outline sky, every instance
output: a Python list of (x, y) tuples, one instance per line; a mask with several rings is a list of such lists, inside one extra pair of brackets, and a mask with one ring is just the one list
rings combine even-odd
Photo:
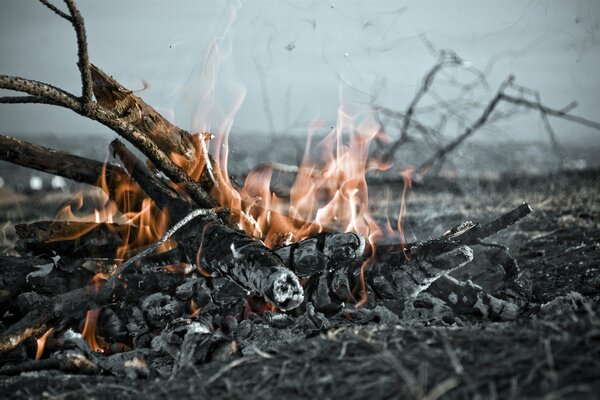
[[(185, 1), (77, 0), (86, 24), (91, 60), (180, 126), (190, 130), (223, 128), (223, 120), (233, 124), (232, 135), (248, 135), (255, 131), (276, 134), (304, 134), (315, 117), (333, 122), (340, 102), (368, 103), (376, 94), (378, 103), (395, 110), (405, 110), (426, 72), (437, 60), (427, 44), (453, 50), (472, 66), (488, 71), (489, 91), (480, 93), (482, 101), (493, 96), (496, 87), (511, 73), (520, 84), (538, 90), (547, 106), (560, 108), (575, 100), (579, 103), (573, 114), (600, 121), (600, 0), (529, 1), (280, 1)], [(0, 74), (15, 75), (47, 82), (76, 93), (80, 90), (74, 33), (70, 25), (34, 0), (0, 0)], [(13, 135), (38, 133), (43, 136), (108, 132), (106, 128), (66, 110), (40, 105), (0, 105), (0, 133)], [(508, 140), (544, 140), (543, 122), (532, 112), (526, 116), (500, 125), (500, 129), (481, 133), (480, 139), (499, 135)], [(600, 133), (572, 124), (551, 120), (561, 142), (600, 142)]]

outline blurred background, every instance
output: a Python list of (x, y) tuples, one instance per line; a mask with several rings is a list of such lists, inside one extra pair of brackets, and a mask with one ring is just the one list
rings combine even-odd
[[(599, 121), (600, 89), (600, 2), (593, 0), (535, 1), (238, 1), (107, 1), (80, 0), (76, 1), (86, 22), (91, 60), (181, 127), (189, 130), (216, 129), (224, 115), (234, 115), (231, 137), (233, 152), (237, 151), (240, 170), (265, 159), (246, 144), (265, 146), (285, 139), (291, 150), (268, 154), (290, 161), (290, 154), (299, 154), (310, 123), (316, 117), (334, 126), (339, 103), (378, 104), (392, 110), (405, 111), (417, 91), (425, 74), (437, 62), (440, 49), (451, 49), (469, 65), (485, 73), (487, 80), (469, 100), (485, 105), (508, 76), (514, 74), (518, 83), (538, 91), (545, 105), (560, 109), (575, 100), (579, 103), (573, 114)], [(34, 0), (0, 0), (0, 73), (44, 81), (79, 94), (80, 83), (76, 63), (75, 37), (71, 26)], [(459, 156), (480, 160), (464, 163), (468, 171), (475, 164), (480, 172), (494, 158), (493, 171), (515, 168), (543, 172), (556, 164), (540, 114), (530, 111), (490, 124), (472, 137)], [(107, 147), (114, 133), (67, 110), (41, 105), (0, 105), (0, 132), (100, 159), (107, 157)], [(571, 158), (570, 168), (587, 168), (598, 164), (599, 131), (557, 119), (551, 119), (555, 133)], [(445, 82), (462, 79), (459, 71), (441, 74), (435, 88), (439, 99), (425, 99), (422, 106), (434, 105), (451, 92)], [(447, 141), (464, 129), (464, 122), (446, 126), (443, 141)], [(5, 171), (1, 176), (4, 182), (15, 178)], [(470, 118), (475, 119), (479, 113), (475, 108)], [(10, 166), (1, 162), (2, 172)]]

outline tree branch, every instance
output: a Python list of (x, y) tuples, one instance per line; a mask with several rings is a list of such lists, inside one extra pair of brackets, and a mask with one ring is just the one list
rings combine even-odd
[(76, 33), (78, 50), (78, 67), (80, 71), (82, 83), (82, 93), (81, 100), (84, 112), (85, 111), (89, 110), (93, 100), (92, 79), (87, 46), (87, 39), (85, 29), (84, 20), (77, 8), (73, 0), (64, 0), (68, 8), (71, 15), (70, 21), (72, 24)]
[(188, 195), (196, 202), (199, 207), (208, 208), (213, 208), (213, 201), (200, 185), (191, 178), (181, 168), (176, 165), (161, 151), (155, 143), (144, 134), (128, 123), (119, 118), (113, 113), (94, 103), (90, 104), (87, 111), (75, 96), (51, 85), (36, 81), (15, 77), (0, 75), (0, 88), (18, 91), (55, 101), (55, 105), (59, 105), (98, 122), (108, 127), (127, 140), (141, 151), (174, 182), (181, 185)]
[(62, 11), (52, 4), (47, 0), (39, 0), (40, 2), (41, 3), (47, 7), (55, 13), (61, 17), (69, 21), (70, 22), (72, 22), (72, 18), (69, 15)]
[(42, 104), (59, 105), (53, 100), (47, 98), (36, 96), (6, 96), (4, 97), (0, 97), (0, 103), (5, 104)]
[(4, 75), (0, 75), (0, 88), (16, 91), (29, 94), (33, 96), (42, 98), (53, 101), (55, 103), (47, 102), (50, 104), (58, 105), (75, 110), (80, 108), (77, 97), (70, 93), (51, 85), (42, 82), (16, 77)]

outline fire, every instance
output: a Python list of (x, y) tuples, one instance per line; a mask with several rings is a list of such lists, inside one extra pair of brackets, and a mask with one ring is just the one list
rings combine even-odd
[[(117, 263), (128, 257), (131, 251), (150, 244), (158, 240), (168, 230), (169, 217), (167, 212), (158, 209), (149, 197), (148, 199), (139, 186), (131, 180), (107, 183), (105, 164), (97, 185), (100, 189), (93, 194), (87, 201), (91, 200), (91, 204), (85, 203), (83, 194), (75, 195), (58, 213), (55, 218), (56, 221), (64, 221), (83, 222), (87, 224), (73, 226), (72, 230), (64, 230), (60, 236), (53, 237), (52, 241), (69, 240), (75, 240), (88, 233), (100, 224), (118, 224), (118, 226), (107, 225), (111, 229), (117, 230), (122, 239), (122, 243), (118, 248), (114, 257)], [(172, 246), (172, 242), (167, 242), (157, 251), (168, 251)], [(88, 208), (93, 207), (93, 211), (85, 212), (84, 205)], [(112, 192), (112, 199), (106, 194)]]
[(43, 354), (46, 342), (49, 336), (50, 335), (54, 332), (54, 328), (50, 328), (38, 339), (37, 340), (37, 346), (35, 359), (37, 360), (41, 359), (41, 358)]
[(97, 323), (98, 319), (101, 309), (92, 309), (87, 312), (84, 327), (82, 331), (82, 335), (93, 351), (98, 352), (103, 352), (103, 348), (98, 344), (97, 337)]
[[(380, 134), (378, 125), (374, 117), (351, 105), (342, 105), (339, 110), (337, 126), (333, 129), (312, 150), (312, 141), (320, 126), (317, 122), (311, 127), (303, 160), (299, 167), (288, 199), (282, 199), (269, 189), (273, 171), (271, 166), (263, 166), (249, 173), (242, 188), (235, 187), (226, 174), (227, 160), (224, 156), (219, 169), (215, 169), (216, 182), (212, 194), (218, 201), (241, 213), (240, 226), (247, 234), (263, 240), (268, 247), (275, 247), (291, 242), (298, 241), (325, 230), (334, 230), (359, 233), (369, 240), (371, 244), (384, 237), (395, 236), (405, 243), (402, 224), (406, 215), (406, 194), (410, 184), (410, 170), (403, 172), (404, 187), (397, 231), (381, 225), (370, 215), (368, 189), (366, 175), (369, 170), (387, 170), (391, 165), (377, 162), (369, 158), (369, 145)], [(221, 140), (215, 149), (227, 148)]]

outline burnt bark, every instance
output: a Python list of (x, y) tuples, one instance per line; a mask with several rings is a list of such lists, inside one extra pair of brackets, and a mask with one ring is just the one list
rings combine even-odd
[(21, 224), (14, 226), (19, 239), (18, 248), (23, 253), (29, 252), (39, 255), (52, 255), (56, 254), (87, 258), (113, 258), (118, 247), (133, 240), (137, 235), (137, 228), (132, 225), (88, 222), (60, 221), (39, 221), (29, 224)]
[(111, 148), (121, 161), (134, 180), (139, 184), (142, 189), (154, 202), (158, 208), (169, 213), (170, 221), (174, 224), (189, 213), (191, 206), (183, 197), (170, 187), (155, 174), (150, 171), (145, 164), (120, 141), (116, 139), (110, 144)]

